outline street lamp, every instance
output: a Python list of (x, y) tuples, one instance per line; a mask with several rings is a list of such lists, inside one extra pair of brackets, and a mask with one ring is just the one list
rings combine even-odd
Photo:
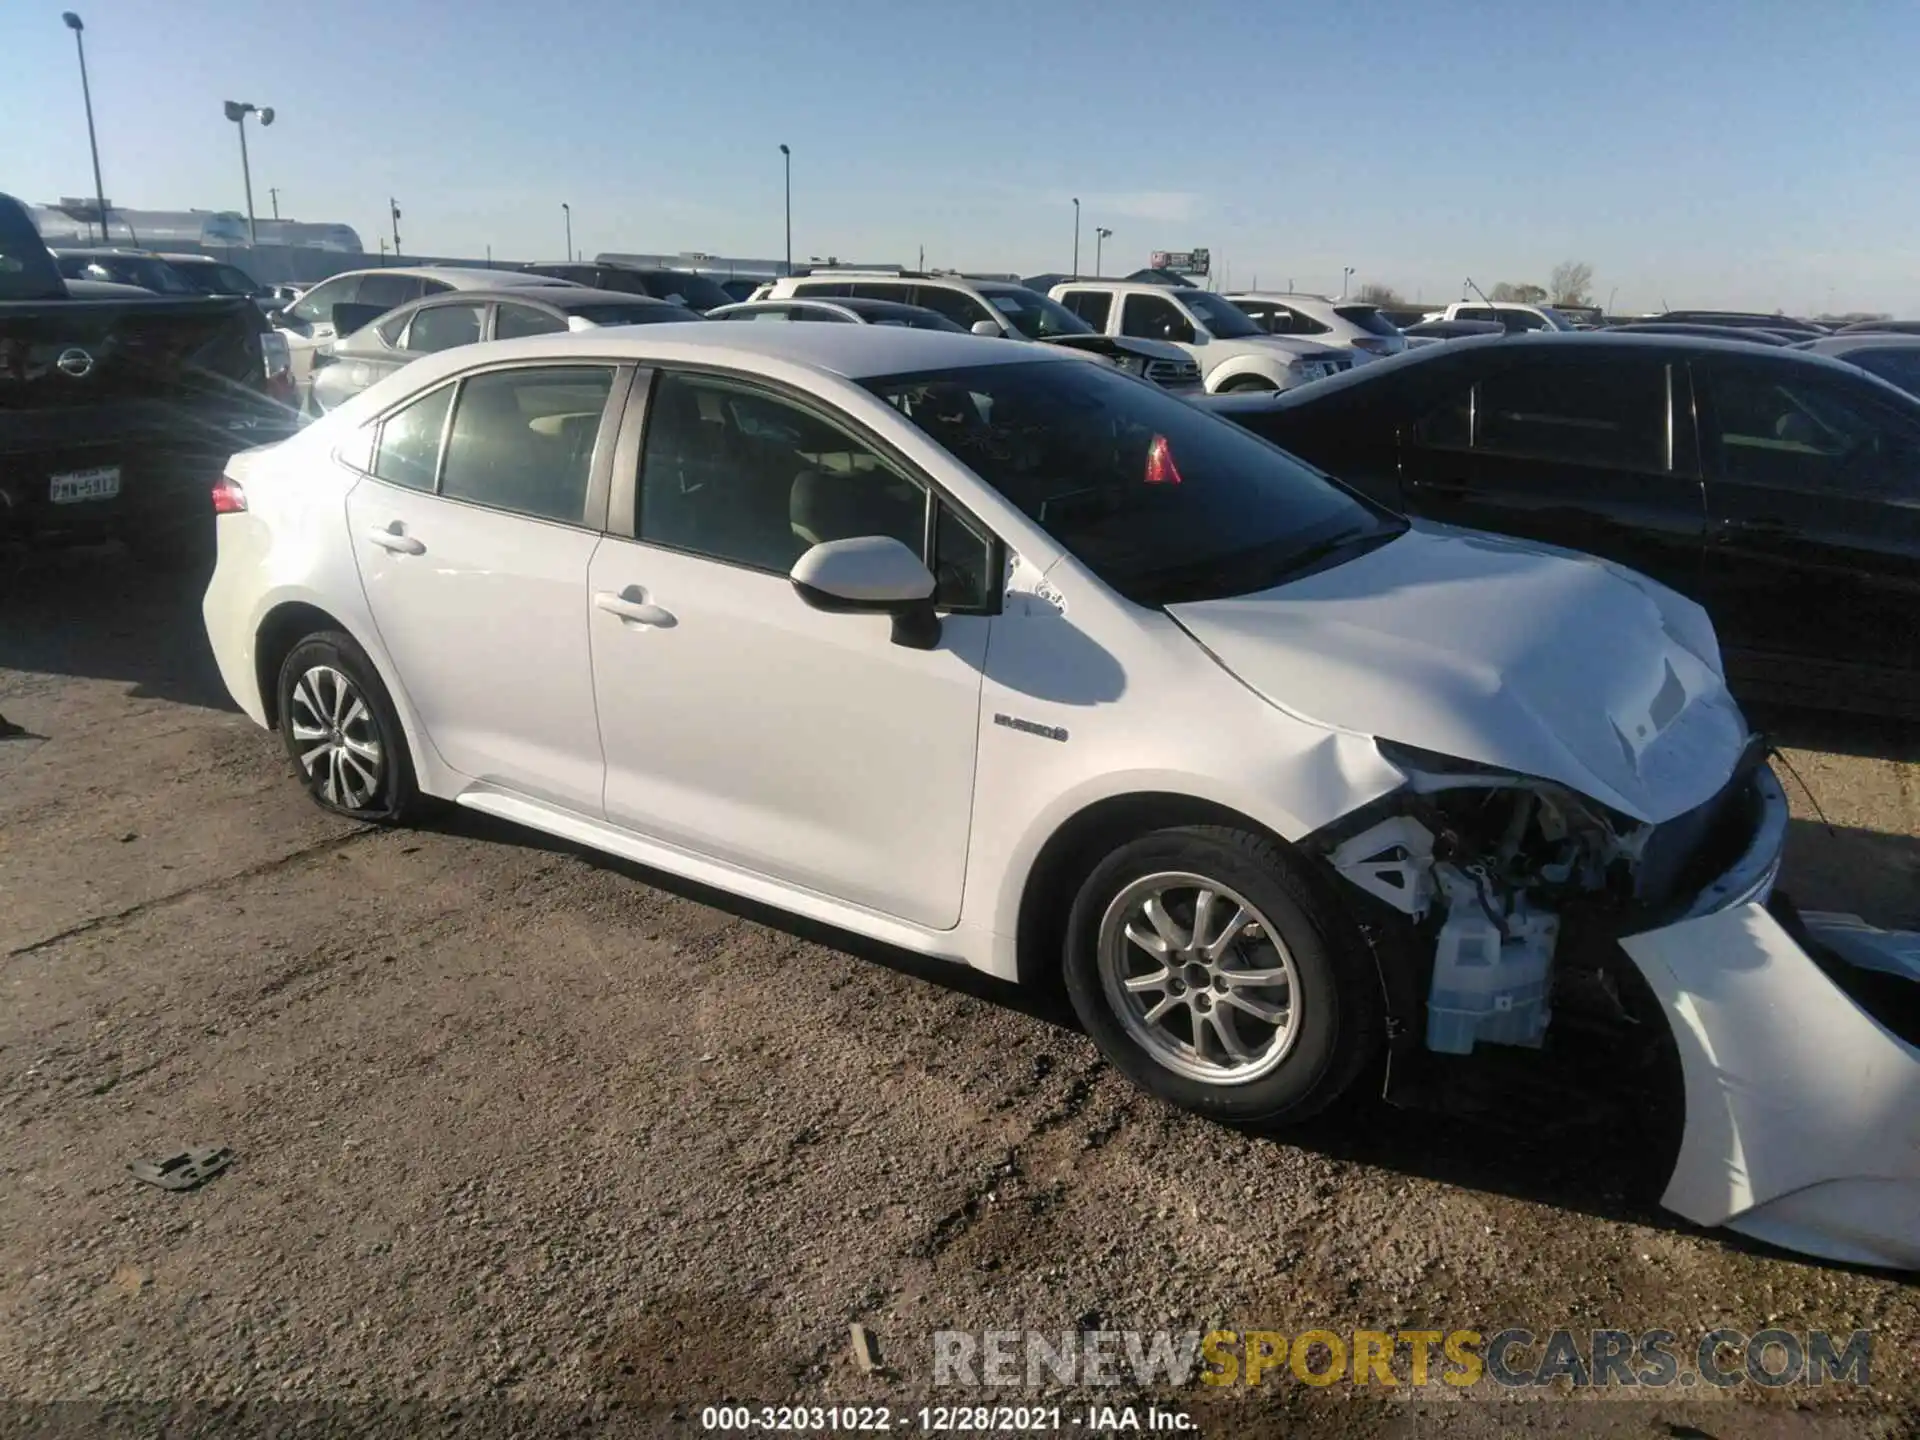
[(1353, 266), (1345, 266), (1343, 270), (1341, 297), (1343, 301), (1348, 297), (1348, 283), (1355, 270)]
[(91, 107), (90, 90), (84, 52), (83, 20), (75, 12), (64, 12), (62, 18), (65, 25), (74, 32), (83, 86), (83, 95), (89, 135), (89, 141), (96, 187), (96, 198), (103, 246), (108, 242), (107, 211), (102, 181), (93, 113)]
[(1096, 227), (1096, 278), (1100, 278), (1102, 274), (1102, 247), (1104, 239), (1112, 236), (1113, 232), (1109, 227)]
[(1074, 278), (1078, 279), (1078, 246), (1079, 242), (1081, 203), (1078, 197), (1073, 197), (1072, 202), (1074, 209), (1074, 237), (1072, 274)]
[(790, 276), (792, 272), (791, 217), (791, 152), (788, 144), (782, 143), (778, 147), (783, 157), (785, 206), (785, 273)]
[(270, 107), (259, 107), (250, 102), (229, 101), (224, 102), (225, 117), (236, 123), (239, 131), (247, 207), (250, 246), (256, 245), (254, 209), (251, 187), (250, 171), (245, 136), (245, 116), (251, 113), (257, 114), (260, 126), (268, 126), (273, 122), (275, 111)]
[(571, 238), (571, 222), (570, 205), (566, 202), (562, 202), (561, 206), (565, 219), (566, 248), (563, 257), (569, 262), (573, 261), (574, 253)]

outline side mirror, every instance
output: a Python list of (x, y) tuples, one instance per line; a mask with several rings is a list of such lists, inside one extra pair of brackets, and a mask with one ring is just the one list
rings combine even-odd
[(795, 562), (789, 578), (798, 596), (811, 607), (831, 613), (887, 614), (893, 618), (891, 641), (904, 647), (925, 650), (936, 646), (942, 629), (933, 605), (935, 579), (918, 555), (897, 539), (881, 536), (865, 536), (815, 544)]
[(387, 312), (386, 308), (376, 305), (342, 302), (332, 306), (330, 310), (330, 320), (337, 336), (345, 338)]
[(1000, 338), (1003, 334), (1001, 327), (995, 322), (991, 320), (980, 320), (973, 323), (970, 328), (972, 334), (992, 338)]

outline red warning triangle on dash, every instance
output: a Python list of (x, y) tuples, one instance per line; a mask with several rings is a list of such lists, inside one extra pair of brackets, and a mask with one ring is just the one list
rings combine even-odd
[(1174, 460), (1169, 440), (1163, 435), (1155, 435), (1148, 449), (1146, 463), (1145, 484), (1181, 484), (1182, 479)]

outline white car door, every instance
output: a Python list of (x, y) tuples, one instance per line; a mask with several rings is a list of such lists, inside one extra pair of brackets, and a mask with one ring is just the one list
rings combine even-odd
[(730, 864), (931, 928), (957, 923), (965, 872), (994, 549), (984, 531), (936, 500), (934, 557), (947, 609), (937, 646), (921, 651), (893, 643), (885, 616), (822, 613), (800, 600), (787, 573), (811, 543), (871, 534), (894, 535), (922, 555), (928, 550), (928, 489), (820, 410), (732, 378), (664, 372), (653, 379), (636, 500), (616, 474), (609, 535), (591, 562), (591, 639), (606, 772), (605, 814), (612, 823)]
[(587, 618), (588, 565), (601, 539), (613, 423), (607, 417), (617, 366), (519, 365), (480, 373), (429, 392), (384, 420), (374, 451), (373, 474), (356, 484), (346, 502), (350, 534), (378, 632), (430, 743), (444, 762), (462, 775), (598, 818), (604, 772), (595, 713)]

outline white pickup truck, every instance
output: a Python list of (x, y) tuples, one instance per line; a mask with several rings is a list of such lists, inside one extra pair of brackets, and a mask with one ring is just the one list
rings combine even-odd
[(1074, 280), (1054, 286), (1051, 296), (1102, 334), (1170, 342), (1191, 357), (1199, 367), (1207, 393), (1256, 390), (1287, 390), (1352, 368), (1352, 353), (1311, 341), (1265, 334), (1250, 318), (1222, 296), (1193, 287), (1140, 282)]

